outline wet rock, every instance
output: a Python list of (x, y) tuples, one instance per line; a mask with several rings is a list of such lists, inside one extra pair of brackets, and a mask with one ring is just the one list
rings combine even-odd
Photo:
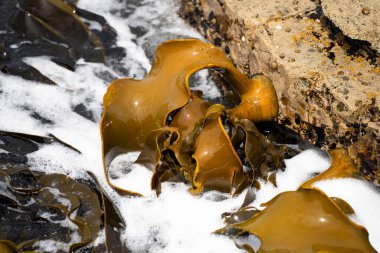
[[(379, 52), (373, 49), (374, 42), (366, 41), (365, 37), (350, 37), (346, 30), (324, 13), (329, 1), (296, 1), (253, 1), (245, 0), (239, 1), (227, 0), (223, 1), (211, 0), (206, 1), (190, 0), (182, 0), (182, 8), (179, 13), (208, 38), (209, 42), (214, 43), (216, 38), (221, 38), (217, 45), (226, 53), (239, 69), (249, 75), (256, 73), (263, 73), (272, 79), (277, 91), (280, 105), (279, 122), (298, 132), (311, 143), (327, 149), (341, 147), (348, 149), (351, 157), (362, 167), (362, 175), (379, 185), (380, 179), (380, 171), (376, 172), (380, 164), (380, 122), (374, 114), (379, 110), (380, 78)], [(374, 9), (377, 3), (368, 0), (369, 13), (363, 14), (362, 9), (358, 9), (358, 15), (370, 18), (377, 13)], [(379, 26), (369, 21), (365, 23), (367, 31), (372, 30), (372, 35), (377, 34)], [(359, 23), (352, 18), (348, 21)], [(340, 12), (335, 11), (335, 15), (339, 16)], [(347, 3), (344, 8), (351, 8)], [(343, 4), (336, 2), (334, 6)], [(348, 138), (346, 132), (350, 133)]]

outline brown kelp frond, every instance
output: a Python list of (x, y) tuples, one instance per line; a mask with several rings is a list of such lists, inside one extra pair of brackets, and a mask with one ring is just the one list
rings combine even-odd
[[(254, 199), (254, 193), (250, 187), (242, 206), (238, 211), (224, 214), (226, 226), (214, 232), (235, 237), (237, 246), (246, 250), (249, 248), (258, 250), (253, 252), (262, 253), (272, 251), (301, 252), (376, 252), (369, 242), (367, 229), (352, 222), (347, 215), (355, 214), (353, 208), (342, 199), (334, 197), (330, 198), (320, 190), (312, 187), (312, 183), (325, 179), (349, 177), (355, 174), (357, 170), (343, 149), (330, 151), (332, 159), (332, 165), (328, 170), (303, 184), (298, 190), (281, 193), (268, 202), (261, 205), (265, 209), (261, 211), (247, 205)], [(240, 240), (239, 238), (248, 234), (260, 239), (260, 246), (247, 244), (247, 240)]]
[(216, 117), (217, 108), (211, 107), (207, 114), (211, 119), (207, 119), (200, 133), (196, 138), (195, 145), (195, 151), (193, 157), (196, 162), (196, 167), (193, 176), (193, 181), (194, 189), (192, 189), (192, 193), (200, 193), (204, 188), (207, 189), (217, 190), (230, 193), (233, 187), (239, 185), (243, 178), (243, 170), (241, 162), (233, 147), (228, 135), (225, 130), (220, 116)]
[[(251, 79), (242, 85), (238, 86), (234, 86), (239, 93), (241, 97), (241, 103), (236, 107), (231, 110), (231, 116), (234, 116), (238, 118), (250, 120), (254, 122), (266, 121), (274, 119), (277, 115), (279, 110), (276, 92), (274, 87), (270, 79), (265, 76), (261, 74), (257, 74)], [(229, 77), (229, 79), (234, 79), (233, 77)]]
[(313, 183), (323, 180), (341, 178), (347, 178), (354, 177), (359, 175), (359, 171), (345, 150), (341, 149), (337, 149), (329, 152), (332, 160), (332, 164), (327, 170), (316, 177), (313, 178), (304, 183), (301, 187), (304, 188), (312, 188)]
[[(220, 233), (237, 235), (247, 232), (256, 236), (260, 239), (261, 243), (258, 253), (275, 251), (298, 252), (360, 252), (365, 253), (376, 252), (369, 242), (368, 237), (368, 233), (365, 228), (353, 223), (341, 209), (326, 195), (321, 191), (317, 189), (304, 189), (302, 188), (296, 191), (284, 192), (278, 195), (266, 204), (264, 210), (257, 212), (254, 208), (251, 213), (241, 210), (229, 216), (231, 218), (226, 220), (228, 225), (227, 227), (218, 231)], [(234, 223), (235, 220), (244, 222)]]
[[(217, 47), (194, 39), (181, 39), (164, 42), (157, 48), (151, 72), (143, 80), (127, 79), (120, 79), (112, 82), (104, 98), (104, 108), (101, 126), (101, 132), (103, 144), (103, 159), (106, 175), (109, 166), (114, 158), (120, 154), (135, 151), (143, 151), (137, 161), (155, 171), (152, 186), (156, 187), (161, 182), (160, 177), (164, 175), (163, 180), (169, 178), (170, 172), (174, 175), (182, 174), (183, 178), (192, 183), (194, 193), (199, 192), (203, 189), (215, 189), (230, 192), (232, 187), (243, 186), (243, 176), (242, 165), (223, 126), (221, 119), (221, 114), (236, 121), (243, 119), (254, 122), (270, 120), (277, 116), (278, 110), (278, 104), (275, 90), (269, 79), (262, 75), (257, 75), (249, 79), (237, 70)], [(211, 105), (194, 94), (190, 94), (188, 79), (194, 73), (201, 69), (214, 67), (225, 69), (224, 76), (241, 96), (241, 102), (237, 107), (227, 110), (220, 104)], [(166, 156), (178, 162), (181, 173), (173, 168), (169, 168), (161, 154), (165, 150), (171, 150), (174, 157)], [(269, 145), (263, 142), (265, 150), (272, 160), (275, 156), (270, 153)], [(124, 190), (114, 186), (120, 193)], [(267, 157), (264, 161), (271, 160)], [(277, 163), (274, 159), (271, 163)], [(127, 194), (132, 193), (125, 190)]]
[(259, 177), (265, 180), (269, 180), (271, 175), (276, 175), (272, 173), (270, 176), (270, 172), (276, 171), (283, 168), (283, 163), (282, 163), (284, 156), (283, 148), (280, 146), (276, 146), (269, 141), (266, 137), (259, 132), (254, 124), (250, 121), (246, 119), (232, 119), (235, 129), (232, 138), (231, 138), (235, 148), (238, 148), (242, 144), (244, 148), (245, 155), (252, 169), (252, 180), (253, 180)]
[(26, 245), (23, 243), (16, 245), (12, 242), (8, 240), (0, 240), (0, 252), (3, 253), (38, 253), (35, 251), (25, 251), (21, 249)]
[(190, 102), (186, 105), (174, 116), (170, 126), (177, 127), (180, 134), (178, 141), (174, 144), (171, 148), (174, 152), (178, 160), (182, 166), (188, 166), (191, 162), (191, 157), (194, 152), (195, 137), (199, 133), (202, 126), (203, 120), (210, 105), (207, 101), (203, 100), (197, 96), (193, 95)]
[[(45, 240), (50, 239), (67, 245), (65, 251), (73, 252), (78, 249), (86, 247), (98, 237), (100, 232), (107, 224), (105, 220), (106, 212), (110, 208), (110, 204), (105, 205), (104, 200), (107, 199), (96, 183), (84, 180), (76, 181), (63, 174), (46, 174), (38, 172), (31, 172), (26, 166), (12, 165), (2, 165), (0, 172), (0, 186), (2, 190), (0, 196), (0, 207), (7, 215), (7, 220), (0, 220), (0, 247), (6, 248), (10, 252), (31, 252), (36, 249), (35, 243)], [(102, 252), (108, 245), (100, 245), (93, 247), (94, 252)], [(61, 223), (70, 220), (76, 227), (61, 226)], [(110, 209), (110, 214), (114, 216), (111, 220), (120, 217)], [(114, 236), (110, 235), (110, 239), (115, 238), (120, 235)], [(78, 240), (76, 234), (80, 236)]]

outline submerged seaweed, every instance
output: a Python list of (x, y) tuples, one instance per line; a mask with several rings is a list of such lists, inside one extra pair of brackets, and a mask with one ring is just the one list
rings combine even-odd
[[(120, 234), (125, 228), (124, 222), (115, 206), (102, 189), (95, 176), (88, 172), (80, 179), (74, 179), (62, 174), (49, 174), (33, 171), (26, 165), (27, 159), (26, 155), (37, 150), (42, 146), (57, 142), (71, 149), (77, 150), (53, 136), (39, 136), (27, 134), (0, 131), (0, 148), (4, 151), (0, 153), (0, 252), (51, 252), (45, 248), (47, 244), (54, 243), (56, 247), (54, 252), (129, 252), (120, 239)], [(99, 243), (93, 244), (96, 239)]]
[[(12, 252), (27, 252), (31, 251), (42, 252), (50, 252), (44, 248), (44, 242), (52, 241), (57, 245), (57, 252), (108, 252), (112, 249), (122, 253), (126, 250), (120, 240), (120, 236), (115, 229), (124, 229), (123, 222), (118, 213), (95, 179), (89, 173), (86, 179), (74, 180), (64, 174), (48, 174), (30, 171), (26, 166), (9, 164), (1, 165), (0, 172), (0, 246)], [(101, 235), (100, 231), (105, 231), (105, 238), (98, 244), (92, 244)]]
[[(125, 57), (125, 50), (115, 45), (117, 35), (115, 31), (106, 21), (103, 17), (79, 8), (62, 0), (5, 0), (0, 2), (0, 69), (4, 74), (17, 75), (26, 79), (51, 84), (56, 84), (31, 66), (21, 60), (25, 57), (46, 56), (50, 57), (52, 61), (70, 70), (74, 70), (76, 62), (79, 58), (83, 58), (87, 61), (94, 62), (105, 62), (106, 56), (118, 59)], [(88, 25), (92, 22), (97, 23), (101, 30), (95, 28), (91, 29)]]

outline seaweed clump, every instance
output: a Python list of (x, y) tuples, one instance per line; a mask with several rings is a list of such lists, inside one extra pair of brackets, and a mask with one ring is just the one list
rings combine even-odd
[[(108, 169), (113, 159), (120, 154), (135, 151), (142, 151), (137, 162), (143, 164), (154, 172), (151, 185), (159, 193), (161, 181), (169, 180), (190, 182), (192, 186), (190, 191), (196, 195), (204, 190), (217, 190), (230, 193), (235, 189), (236, 194), (260, 177), (266, 180), (277, 170), (282, 168), (283, 149), (271, 143), (256, 129), (254, 122), (273, 120), (278, 114), (278, 104), (275, 90), (270, 80), (264, 76), (259, 74), (249, 79), (235, 68), (218, 48), (195, 39), (181, 39), (164, 42), (157, 48), (151, 72), (142, 80), (138, 80), (126, 78), (113, 81), (104, 97), (104, 110), (101, 125), (101, 131), (103, 143), (103, 159), (105, 172), (108, 179)], [(199, 93), (190, 93), (188, 80), (192, 74), (204, 68), (213, 68), (224, 69), (223, 76), (240, 95), (241, 103), (229, 110), (220, 104), (212, 104), (202, 99)], [(138, 194), (116, 186), (109, 181), (110, 185), (123, 194)], [(244, 172), (243, 167), (246, 163), (250, 169)]]
[[(133, 151), (141, 152), (136, 162), (142, 164), (153, 171), (151, 186), (159, 195), (162, 181), (182, 181), (191, 183), (189, 191), (193, 194), (199, 194), (206, 190), (216, 190), (229, 193), (238, 194), (248, 187), (244, 202), (237, 212), (223, 214), (227, 225), (215, 233), (236, 236), (236, 246), (250, 252), (376, 252), (369, 242), (367, 229), (352, 222), (347, 215), (355, 213), (348, 203), (338, 198), (330, 198), (320, 190), (313, 187), (313, 183), (320, 180), (358, 176), (358, 170), (343, 149), (331, 151), (332, 165), (327, 171), (306, 182), (296, 191), (281, 193), (267, 203), (263, 204), (264, 210), (249, 206), (255, 198), (254, 188), (260, 189), (259, 179), (268, 181), (276, 185), (276, 172), (283, 168), (284, 146), (271, 141), (258, 130), (256, 124), (274, 119), (278, 112), (278, 104), (275, 90), (269, 79), (260, 74), (248, 79), (231, 64), (220, 50), (213, 46), (194, 39), (166, 41), (157, 48), (151, 72), (142, 80), (128, 79), (120, 79), (111, 83), (104, 97), (104, 110), (101, 125), (101, 132), (103, 144), (103, 164), (108, 183), (121, 194), (136, 195), (141, 194), (113, 185), (108, 179), (108, 169), (113, 159), (121, 154)], [(213, 104), (202, 99), (200, 92), (190, 92), (188, 81), (191, 74), (203, 68), (216, 68), (223, 69), (222, 75), (240, 95), (241, 101), (236, 107), (229, 109), (220, 104)], [(298, 139), (299, 148), (308, 144)], [(258, 238), (254, 243), (246, 235)]]
[[(352, 207), (342, 199), (334, 197), (330, 198), (318, 188), (313, 187), (313, 183), (321, 180), (337, 178), (352, 177), (358, 174), (358, 171), (345, 151), (341, 150), (334, 150), (330, 152), (332, 159), (332, 164), (327, 171), (309, 180), (296, 190), (281, 193), (268, 202), (260, 205), (265, 209), (261, 210), (244, 204), (237, 212), (223, 214), (227, 226), (216, 231), (216, 233), (235, 237), (236, 245), (240, 248), (250, 252), (338, 252), (376, 252), (369, 242), (367, 229), (352, 222), (348, 216), (354, 214)], [(248, 237), (253, 235), (256, 240)]]
[[(114, 206), (107, 196), (102, 190), (94, 177), (90, 173), (86, 179), (76, 180), (62, 174), (47, 174), (39, 172), (32, 172), (27, 166), (8, 163), (0, 166), (0, 252), (49, 252), (45, 249), (44, 242), (53, 242), (56, 246), (56, 252), (102, 252), (115, 250), (119, 252), (126, 250), (120, 241), (120, 236), (116, 230), (124, 227), (124, 223)], [(105, 229), (105, 240), (98, 244), (92, 244), (101, 234)]]

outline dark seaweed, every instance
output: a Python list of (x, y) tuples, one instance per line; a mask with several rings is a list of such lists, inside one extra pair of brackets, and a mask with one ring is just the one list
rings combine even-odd
[[(74, 71), (76, 67), (76, 62), (79, 58), (83, 58), (87, 61), (94, 62), (107, 62), (106, 57), (117, 61), (126, 56), (124, 49), (116, 46), (116, 41), (117, 33), (106, 21), (103, 17), (85, 10), (75, 7), (74, 3), (66, 4), (69, 10), (76, 13), (71, 13), (50, 3), (39, 0), (5, 0), (0, 2), (0, 31), (5, 32), (0, 34), (0, 71), (5, 74), (21, 76), (26, 79), (51, 84), (56, 84), (40, 72), (31, 66), (21, 60), (26, 57), (45, 56), (50, 57), (53, 62), (70, 70)], [(86, 25), (86, 21), (97, 22), (102, 27), (101, 30), (91, 29)], [(56, 2), (62, 2), (62, 0), (56, 0)], [(37, 20), (43, 20), (43, 24)]]

